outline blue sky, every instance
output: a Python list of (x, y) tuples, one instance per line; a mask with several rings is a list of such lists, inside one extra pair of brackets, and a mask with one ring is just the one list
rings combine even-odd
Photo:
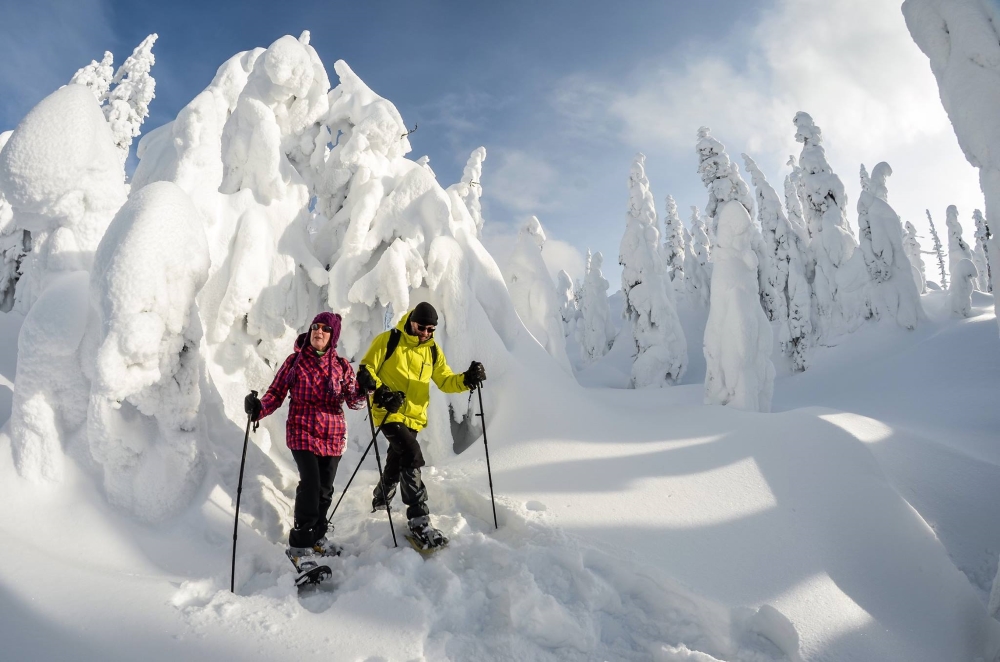
[(740, 152), (749, 151), (781, 193), (787, 155), (798, 152), (790, 119), (797, 110), (808, 110), (823, 129), (831, 161), (856, 202), (858, 164), (888, 160), (894, 169), (889, 198), (903, 218), (923, 227), (925, 206), (943, 220), (945, 204), (958, 204), (964, 220), (981, 201), (974, 172), (964, 161), (940, 105), (927, 61), (908, 37), (896, 0), (817, 0), (763, 0), (755, 2), (675, 2), (511, 1), (488, 3), (374, 1), (368, 2), (298, 2), (289, 7), (270, 2), (69, 2), (4, 3), (0, 32), (0, 128), (12, 128), (34, 103), (68, 80), (77, 69), (111, 49), (118, 64), (145, 35), (156, 31), (156, 93), (146, 131), (168, 121), (209, 82), (217, 67), (231, 55), (307, 29), (328, 70), (342, 58), (377, 92), (395, 103), (409, 126), (420, 125), (411, 137), (412, 159), (427, 154), (443, 186), (458, 180), (469, 152), (481, 144), (488, 148), (482, 183), (489, 242), (499, 252), (527, 214), (537, 214), (549, 234), (548, 261), (578, 274), (587, 248), (604, 252), (607, 277), (616, 285), (618, 244), (624, 225), (627, 173), (635, 152), (644, 151), (658, 213), (668, 192), (675, 197), (686, 220), (690, 205), (704, 206), (706, 194), (695, 172), (694, 135), (699, 125), (708, 124), (741, 165)]

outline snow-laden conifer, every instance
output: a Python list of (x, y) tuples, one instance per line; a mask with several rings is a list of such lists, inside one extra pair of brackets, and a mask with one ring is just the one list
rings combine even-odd
[(685, 282), (687, 291), (698, 301), (708, 306), (710, 290), (712, 265), (710, 259), (711, 252), (710, 243), (700, 211), (697, 206), (692, 206), (690, 241), (690, 246), (685, 255)]
[(670, 280), (675, 290), (680, 290), (684, 282), (685, 245), (683, 233), (684, 229), (683, 224), (678, 214), (677, 207), (673, 197), (668, 195), (666, 199), (666, 207), (664, 215), (664, 236), (663, 247), (666, 265), (668, 269)]
[(908, 221), (905, 224), (904, 242), (903, 247), (910, 264), (914, 281), (919, 293), (922, 294), (926, 292), (926, 286), (925, 265), (922, 258), (922, 251), (917, 234), (917, 229), (913, 224)]
[(797, 129), (795, 139), (803, 145), (799, 160), (799, 175), (803, 190), (803, 210), (811, 236), (810, 247), (815, 266), (813, 286), (817, 315), (816, 322), (821, 335), (834, 335), (853, 330), (862, 322), (867, 312), (865, 289), (868, 279), (863, 258), (856, 250), (858, 245), (847, 219), (846, 211), (847, 201), (842, 181), (833, 171), (826, 157), (821, 132), (808, 113), (798, 112), (792, 120)]
[[(709, 193), (709, 199), (706, 212), (710, 218), (708, 224), (714, 233), (716, 222), (714, 216), (721, 205), (731, 200), (739, 201), (752, 217), (754, 210), (753, 198), (735, 163), (731, 162), (724, 146), (710, 134), (710, 129), (702, 126), (698, 132), (697, 150), (700, 161), (698, 171)], [(769, 319), (774, 319), (777, 314), (777, 300), (779, 296), (773, 285), (775, 278), (773, 274), (774, 267), (772, 257), (765, 246), (759, 229), (751, 222), (751, 246), (758, 258), (758, 280), (761, 304)]]
[(529, 331), (548, 353), (568, 372), (572, 372), (566, 349), (564, 328), (559, 297), (541, 254), (546, 238), (545, 232), (536, 216), (530, 216), (520, 228), (514, 250), (505, 266), (504, 276), (517, 313)]
[(785, 208), (788, 221), (797, 234), (804, 240), (807, 246), (810, 235), (804, 220), (800, 195), (801, 186), (800, 177), (800, 170), (794, 156), (790, 156), (787, 165), (791, 166), (792, 170), (784, 179)]
[(974, 236), (976, 242), (973, 251), (973, 260), (979, 272), (979, 290), (985, 292), (992, 292), (992, 268), (988, 246), (991, 235), (990, 229), (981, 211), (977, 209), (972, 213), (975, 227)]
[(704, 351), (706, 360), (705, 403), (727, 405), (745, 410), (764, 412), (770, 411), (775, 371), (771, 360), (772, 334), (770, 324), (760, 305), (757, 284), (756, 255), (751, 247), (752, 221), (745, 207), (738, 201), (732, 199), (718, 209), (718, 226), (717, 243), (714, 248), (710, 311), (705, 332)]
[(915, 328), (920, 312), (919, 292), (914, 281), (911, 265), (903, 250), (903, 233), (900, 219), (888, 203), (886, 181), (892, 170), (886, 162), (880, 162), (874, 167), (870, 179), (863, 164), (861, 168), (862, 188), (858, 203), (860, 247), (871, 281), (869, 287), (869, 304), (873, 316), (877, 318), (890, 317), (903, 327), (909, 329)]
[(482, 177), (483, 163), (486, 158), (486, 148), (481, 146), (472, 152), (463, 170), (461, 181), (448, 189), (454, 189), (465, 204), (476, 226), (477, 234), (481, 237), (484, 221), (482, 214), (481, 197), (483, 192), (482, 185)]
[(592, 255), (588, 250), (586, 270), (580, 300), (580, 315), (576, 332), (576, 337), (581, 347), (584, 359), (587, 363), (595, 361), (606, 354), (614, 341), (615, 329), (612, 321), (608, 295), (610, 284), (602, 275), (603, 256), (600, 251)]
[(926, 212), (929, 223), (932, 239), (933, 251), (936, 257), (938, 263), (940, 278), (940, 284), (942, 289), (948, 289), (948, 282), (946, 272), (946, 267), (942, 242), (941, 241), (929, 209)]
[(69, 83), (83, 85), (90, 89), (99, 103), (103, 104), (107, 100), (107, 96), (114, 77), (113, 56), (112, 52), (106, 51), (101, 61), (92, 60), (90, 64), (78, 70), (71, 79)]
[(572, 279), (565, 270), (560, 270), (557, 275), (556, 292), (565, 337), (574, 335), (579, 314), (578, 301), (578, 295)]
[(978, 271), (970, 258), (960, 258), (954, 265), (951, 271), (951, 283), (949, 289), (949, 299), (952, 312), (956, 315), (963, 317), (969, 317), (972, 313), (971, 296), (975, 288), (975, 284), (978, 277)]
[[(963, 237), (963, 229), (958, 219), (959, 213), (956, 206), (950, 204), (946, 211), (946, 225), (948, 233), (948, 250), (949, 272), (954, 274), (958, 264), (962, 259), (967, 259), (974, 262), (972, 252)], [(978, 273), (977, 280), (972, 283), (974, 287), (978, 288)]]
[(659, 387), (676, 383), (682, 376), (687, 363), (687, 345), (676, 310), (672, 289), (668, 285), (668, 275), (660, 254), (654, 202), (644, 170), (645, 156), (641, 153), (636, 156), (630, 169), (628, 206), (625, 231), (620, 245), (619, 262), (622, 267), (622, 289), (625, 299), (624, 317), (629, 321), (635, 343), (636, 353), (632, 368), (631, 387)]
[(140, 134), (142, 124), (149, 113), (148, 107), (155, 95), (155, 79), (149, 74), (155, 61), (152, 48), (157, 38), (157, 34), (151, 34), (142, 41), (122, 64), (114, 76), (104, 109), (105, 115), (110, 126), (123, 163), (127, 159), (132, 140)]
[(795, 371), (805, 370), (808, 365), (807, 355), (813, 332), (811, 316), (811, 289), (806, 278), (807, 250), (804, 242), (795, 231), (785, 216), (780, 199), (752, 158), (743, 153), (744, 161), (756, 191), (758, 215), (764, 242), (774, 267), (768, 274), (771, 286), (778, 295), (775, 299), (774, 320), (779, 323), (779, 341), (784, 353), (790, 357)]

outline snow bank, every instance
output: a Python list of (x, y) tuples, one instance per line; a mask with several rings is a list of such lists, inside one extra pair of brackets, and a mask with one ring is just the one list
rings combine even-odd
[(704, 350), (707, 366), (705, 382), (705, 404), (721, 404), (751, 411), (770, 412), (775, 370), (770, 357), (773, 339), (770, 325), (760, 306), (757, 287), (757, 260), (751, 246), (751, 219), (745, 207), (736, 199), (719, 208), (717, 242), (713, 255), (713, 269), (709, 318), (705, 331)]

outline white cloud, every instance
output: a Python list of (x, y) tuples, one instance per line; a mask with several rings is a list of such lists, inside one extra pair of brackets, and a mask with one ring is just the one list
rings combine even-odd
[(555, 202), (553, 190), (560, 187), (559, 175), (555, 168), (542, 158), (521, 150), (499, 148), (490, 150), (489, 158), (497, 165), (488, 172), (488, 179), (484, 184), (484, 192), (490, 199), (517, 213), (535, 213), (551, 209)]
[[(543, 260), (553, 281), (553, 286), (557, 281), (557, 275), (560, 270), (564, 270), (575, 280), (583, 278), (585, 267), (585, 257), (578, 249), (569, 243), (549, 236), (546, 240), (541, 251)], [(510, 226), (488, 223), (484, 227), (483, 243), (502, 271), (506, 271), (506, 267), (514, 250), (517, 239), (517, 230)], [(545, 229), (547, 236), (549, 231)]]
[[(907, 30), (897, 0), (775, 0), (754, 25), (719, 36), (718, 44), (697, 43), (686, 59), (639, 63), (627, 77), (601, 81), (574, 75), (563, 80), (551, 97), (568, 134), (604, 141), (614, 139), (649, 155), (649, 161), (689, 159), (693, 169), (695, 133), (700, 125), (709, 125), (737, 162), (741, 151), (754, 155), (780, 193), (787, 156), (800, 153), (791, 120), (797, 110), (808, 111), (822, 129), (829, 159), (844, 182), (851, 200), (851, 220), (856, 223), (853, 205), (859, 193), (858, 168), (863, 161), (870, 169), (879, 161), (889, 161), (895, 173), (889, 183), (890, 201), (903, 218), (925, 228), (924, 207), (942, 218), (947, 204), (958, 204), (963, 219), (971, 219), (972, 208), (983, 205), (975, 170), (964, 160), (941, 103), (928, 61), (913, 42)], [(745, 51), (727, 57), (727, 45), (749, 41)]]

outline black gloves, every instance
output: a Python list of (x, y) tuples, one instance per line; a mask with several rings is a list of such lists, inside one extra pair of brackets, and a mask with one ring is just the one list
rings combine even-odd
[(361, 365), (359, 368), (357, 375), (357, 381), (359, 386), (365, 394), (373, 392), (377, 389), (375, 380), (367, 366)]
[(257, 421), (260, 415), (262, 408), (262, 404), (257, 395), (257, 391), (252, 391), (245, 397), (244, 404), (245, 413), (246, 413), (250, 416), (250, 420)]
[(485, 368), (482, 364), (476, 361), (472, 361), (468, 370), (463, 373), (464, 381), (466, 387), (471, 390), (474, 390), (480, 387), (486, 378)]
[(373, 396), (373, 401), (376, 406), (380, 407), (390, 413), (396, 413), (402, 406), (405, 400), (405, 394), (400, 391), (393, 391), (384, 385), (376, 389)]

